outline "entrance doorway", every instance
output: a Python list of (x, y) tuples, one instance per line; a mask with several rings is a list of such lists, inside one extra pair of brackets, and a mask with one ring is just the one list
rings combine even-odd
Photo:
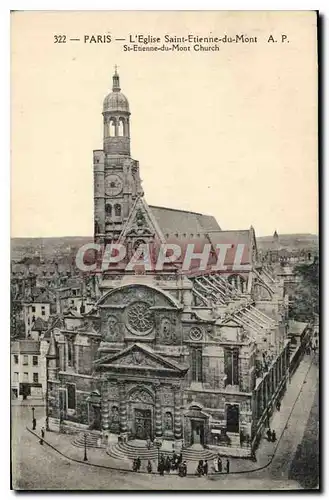
[(96, 405), (91, 405), (91, 422), (90, 429), (93, 430), (101, 430), (101, 415), (100, 406)]
[(151, 410), (145, 409), (135, 409), (135, 437), (138, 439), (145, 440), (149, 437), (153, 439), (152, 431)]
[(239, 433), (239, 405), (235, 404), (234, 405), (228, 404), (226, 408), (227, 426), (227, 431), (230, 432), (235, 433)]
[(203, 446), (204, 444), (204, 422), (200, 420), (191, 420), (191, 431), (192, 429), (191, 436), (191, 444), (198, 444)]

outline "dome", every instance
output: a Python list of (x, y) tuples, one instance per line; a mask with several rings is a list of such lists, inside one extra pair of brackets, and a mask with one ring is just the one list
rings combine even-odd
[(116, 92), (112, 92), (104, 98), (103, 108), (103, 112), (114, 111), (120, 111), (129, 112), (129, 106), (128, 99), (121, 92), (115, 91)]
[(127, 99), (121, 92), (120, 85), (119, 76), (117, 72), (117, 67), (115, 67), (115, 72), (113, 76), (113, 81), (112, 92), (104, 98), (103, 108), (103, 112), (111, 112), (115, 111), (124, 112), (129, 112), (129, 104)]

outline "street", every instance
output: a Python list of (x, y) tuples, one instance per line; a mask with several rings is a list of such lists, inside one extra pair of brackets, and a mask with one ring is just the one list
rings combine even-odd
[[(189, 489), (212, 490), (255, 490), (316, 488), (318, 484), (318, 371), (317, 361), (310, 366), (310, 358), (302, 361), (300, 369), (310, 368), (297, 400), (292, 402), (292, 411), (282, 438), (279, 442), (273, 461), (269, 466), (260, 471), (219, 476), (181, 478), (177, 476), (163, 477), (157, 475), (137, 474), (104, 469), (89, 465), (79, 464), (65, 458), (46, 445), (40, 445), (36, 437), (25, 429), (27, 425), (31, 425), (32, 415), (31, 407), (16, 404), (12, 409), (12, 444), (13, 488), (23, 490), (133, 490)], [(37, 420), (44, 416), (45, 407), (35, 407), (35, 415)]]

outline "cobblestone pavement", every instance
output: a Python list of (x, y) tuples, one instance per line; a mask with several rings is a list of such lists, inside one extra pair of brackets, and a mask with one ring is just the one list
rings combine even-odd
[[(90, 463), (108, 467), (131, 469), (131, 462), (119, 462), (109, 457), (104, 450), (88, 449), (88, 464), (74, 462), (64, 457), (46, 445), (41, 446), (35, 436), (25, 428), (31, 424), (32, 416), (31, 406), (25, 405), (14, 405), (12, 409), (13, 425), (13, 487), (17, 489), (88, 489), (117, 490), (164, 489), (207, 490), (238, 489), (242, 490), (259, 489), (298, 489), (304, 487), (295, 480), (296, 476), (289, 475), (296, 451), (303, 438), (305, 429), (308, 424), (318, 377), (318, 369), (309, 356), (305, 356), (290, 383), (283, 399), (280, 412), (275, 412), (271, 420), (271, 428), (275, 429), (278, 437), (278, 443), (269, 443), (266, 439), (262, 439), (257, 454), (257, 463), (241, 459), (230, 459), (231, 473), (203, 478), (190, 477), (180, 478), (176, 475), (164, 476), (140, 474), (91, 466)], [(48, 432), (45, 439), (62, 453), (75, 460), (83, 460), (83, 449), (74, 447), (71, 443), (72, 439), (54, 432)], [(39, 429), (44, 423), (44, 407), (34, 407)], [(263, 470), (252, 472), (253, 469), (265, 466), (270, 460), (275, 450), (275, 455), (271, 464)], [(188, 467), (188, 473), (194, 474), (196, 463), (191, 462)], [(282, 439), (279, 438), (284, 431)]]

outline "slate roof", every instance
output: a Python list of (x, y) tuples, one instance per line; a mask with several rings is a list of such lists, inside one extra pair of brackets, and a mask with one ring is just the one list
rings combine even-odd
[(209, 215), (193, 212), (163, 207), (149, 205), (150, 208), (162, 231), (166, 237), (166, 234), (179, 234), (180, 236), (186, 234), (186, 237), (190, 237), (191, 234), (195, 235), (213, 230), (220, 230), (220, 227), (214, 217)]
[(33, 324), (32, 330), (35, 331), (46, 331), (48, 328), (48, 323), (44, 320), (42, 318), (38, 317)]
[(18, 340), (12, 343), (11, 348), (11, 352), (17, 354), (15, 353), (26, 354), (36, 354), (34, 355), (40, 354), (40, 343), (41, 342), (32, 340), (22, 339), (23, 340)]

